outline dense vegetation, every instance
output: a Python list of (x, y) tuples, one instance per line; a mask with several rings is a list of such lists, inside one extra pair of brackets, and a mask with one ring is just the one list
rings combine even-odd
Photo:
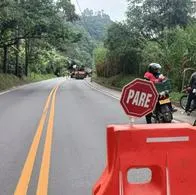
[(28, 0), (4, 0), (0, 2), (0, 73), (11, 73), (21, 77), (29, 73), (62, 75), (70, 65), (76, 64), (90, 67), (95, 63), (98, 76), (107, 78), (114, 76), (116, 81), (119, 74), (121, 79), (128, 74), (130, 78), (135, 77), (142, 77), (147, 65), (151, 62), (157, 62), (163, 65), (163, 70), (166, 75), (172, 79), (175, 89), (180, 91), (181, 87), (181, 78), (183, 70), (189, 67), (196, 68), (196, 40), (195, 3), (190, 0), (170, 0), (166, 1), (158, 0), (128, 0), (127, 17), (126, 21), (116, 23), (112, 22), (109, 16), (102, 11), (95, 12), (86, 8), (79, 16), (75, 12), (75, 7), (71, 4), (69, 0), (36, 0), (32, 1)]
[[(74, 5), (71, 4), (69, 0), (2, 0), (0, 3), (0, 73), (10, 73), (20, 77), (29, 73), (50, 74), (62, 75), (70, 64), (75, 64), (92, 66), (92, 62), (93, 50), (98, 42), (102, 40), (105, 35), (106, 29), (106, 24), (111, 23), (110, 17), (102, 12), (94, 13), (90, 10), (85, 10), (82, 14), (82, 16), (76, 15)], [(87, 27), (83, 24), (84, 20)]]
[(92, 67), (93, 61), (93, 52), (94, 48), (95, 48), (102, 43), (107, 36), (107, 30), (112, 23), (113, 23), (108, 15), (106, 14), (102, 11), (97, 12), (93, 12), (93, 10), (87, 9), (85, 9), (81, 14), (80, 19), (75, 21), (72, 25), (72, 28), (76, 31), (80, 32), (82, 35), (82, 37), (80, 41), (76, 43), (72, 44), (69, 45), (69, 47), (67, 55), (81, 65), (81, 64), (85, 66)]
[(100, 47), (95, 49), (94, 53), (96, 65), (97, 75), (101, 77), (111, 77), (119, 74), (123, 75), (130, 74), (136, 77), (137, 76), (142, 77), (147, 65), (152, 62), (157, 62), (163, 65), (163, 70), (165, 74), (172, 79), (175, 89), (180, 91), (182, 82), (182, 72), (186, 67), (196, 68), (196, 24), (194, 14), (195, 16), (195, 3), (190, 0), (170, 0), (166, 1), (158, 0), (128, 0), (129, 4), (127, 12), (127, 19), (125, 22), (117, 23), (113, 23), (108, 30), (108, 35), (104, 42)]
[(50, 0), (36, 0), (32, 1), (28, 0), (3, 0), (0, 4), (0, 47), (1, 69), (4, 73), (13, 73), (17, 76), (28, 75), (28, 70), (38, 73), (47, 73), (56, 72), (59, 66), (63, 66), (66, 62), (66, 58), (63, 54), (64, 49), (67, 42), (77, 42), (81, 35), (68, 27), (68, 22), (76, 20), (77, 16), (74, 11), (74, 6), (70, 4), (70, 1), (64, 0), (59, 0), (55, 3)]

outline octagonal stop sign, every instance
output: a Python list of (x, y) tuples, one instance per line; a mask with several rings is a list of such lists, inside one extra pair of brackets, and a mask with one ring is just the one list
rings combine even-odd
[(153, 111), (155, 107), (158, 100), (158, 93), (153, 83), (150, 81), (140, 79), (136, 79), (134, 80), (128, 84), (123, 88), (121, 97), (120, 102), (126, 114), (130, 116), (137, 117), (141, 117), (146, 115)]

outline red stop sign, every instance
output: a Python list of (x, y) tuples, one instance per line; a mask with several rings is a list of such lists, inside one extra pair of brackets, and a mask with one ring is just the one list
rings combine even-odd
[(153, 83), (149, 81), (140, 79), (136, 79), (134, 80), (128, 84), (123, 88), (121, 97), (120, 102), (124, 110), (127, 115), (137, 117), (141, 117), (146, 115), (153, 111), (155, 107), (158, 100), (158, 93)]

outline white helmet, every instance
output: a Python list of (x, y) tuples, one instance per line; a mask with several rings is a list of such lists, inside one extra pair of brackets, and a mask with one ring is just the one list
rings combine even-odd
[(149, 64), (148, 68), (149, 72), (153, 72), (158, 69), (161, 69), (161, 65), (157, 63), (152, 63), (150, 64)]

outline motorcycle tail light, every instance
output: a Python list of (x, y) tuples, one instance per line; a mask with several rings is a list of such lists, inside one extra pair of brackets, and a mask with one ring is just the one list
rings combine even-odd
[(161, 95), (159, 97), (160, 100), (164, 99), (164, 97), (165, 96)]

